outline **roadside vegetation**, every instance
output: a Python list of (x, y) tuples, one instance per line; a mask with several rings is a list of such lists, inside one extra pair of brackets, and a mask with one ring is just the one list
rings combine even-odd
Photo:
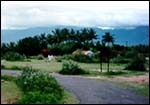
[[(21, 77), (16, 80), (15, 78), (7, 76), (3, 76), (0, 78), (5, 80), (17, 90), (17, 91), (22, 93), (16, 96), (22, 98), (16, 103), (23, 104), (47, 104), (51, 103), (55, 104), (66, 103), (72, 102), (67, 102), (65, 97), (70, 97), (70, 94), (66, 93), (60, 86), (54, 78), (48, 75), (48, 73), (56, 72), (61, 74), (70, 75), (95, 76), (105, 76), (110, 77), (123, 76), (127, 76), (142, 75), (149, 74), (149, 45), (145, 45), (127, 46), (115, 44), (115, 40), (114, 35), (109, 32), (105, 33), (100, 40), (96, 37), (98, 36), (95, 31), (91, 28), (84, 28), (80, 30), (76, 30), (64, 28), (62, 29), (56, 29), (51, 32), (52, 33), (47, 35), (43, 33), (39, 35), (32, 37), (28, 37), (21, 39), (17, 42), (3, 43), (1, 45), (1, 69), (10, 70), (22, 70), (23, 72)], [(137, 86), (137, 90), (147, 96), (150, 95), (146, 93), (150, 89), (146, 88), (150, 85), (145, 85), (143, 86)], [(49, 59), (47, 55), (52, 55), (53, 59)], [(2, 89), (4, 89), (6, 81), (5, 83), (4, 81)], [(74, 103), (79, 102), (77, 101), (73, 101)], [(71, 101), (72, 99), (67, 98)]]
[[(78, 100), (70, 93), (62, 88), (61, 87), (54, 78), (47, 74), (37, 70), (30, 68), (26, 68), (23, 72), (21, 76), (22, 77), (15, 77), (6, 75), (2, 75), (1, 78), (2, 88), (1, 86), (2, 95), (1, 93), (2, 97), (1, 96), (2, 103), (9, 104), (48, 104), (73, 104), (71, 103), (75, 104), (79, 103), (79, 100)], [(38, 85), (41, 84), (43, 85)]]

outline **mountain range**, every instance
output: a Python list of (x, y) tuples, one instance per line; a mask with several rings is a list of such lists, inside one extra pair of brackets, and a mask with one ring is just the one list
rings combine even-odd
[[(96, 39), (102, 41), (102, 36), (106, 33), (104, 32), (109, 32), (113, 35), (116, 44), (124, 45), (128, 44), (129, 45), (133, 45), (144, 44), (149, 45), (149, 26), (137, 26), (139, 27), (129, 28), (114, 28), (110, 29), (108, 28), (104, 29), (100, 27), (92, 27), (95, 31), (98, 36), (97, 38), (99, 39)], [(79, 30), (84, 28), (88, 28), (90, 27), (85, 27), (69, 26), (64, 26), (58, 25), (56, 26), (41, 27), (37, 27), (25, 29), (1, 29), (1, 42), (9, 43), (10, 42), (16, 42), (23, 38), (31, 36), (31, 37), (36, 35), (40, 35), (42, 33), (47, 33), (45, 34), (51, 33), (51, 31), (57, 28), (61, 28), (59, 29), (66, 28), (71, 29), (71, 28), (75, 30)]]

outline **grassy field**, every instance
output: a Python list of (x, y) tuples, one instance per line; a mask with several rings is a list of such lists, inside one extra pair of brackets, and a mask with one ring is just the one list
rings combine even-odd
[(22, 96), (22, 92), (21, 91), (13, 81), (5, 81), (1, 82), (1, 103), (3, 104), (12, 103), (21, 98)]
[[(30, 61), (25, 61), (27, 62), (23, 61), (22, 62), (20, 61), (16, 61), (10, 62), (12, 61), (1, 60), (1, 65), (5, 65), (8, 69), (9, 68), (13, 66), (23, 67), (28, 66), (32, 66), (34, 68), (39, 69), (45, 71), (52, 72), (56, 72), (60, 70), (62, 66), (62, 63), (64, 62), (58, 62), (54, 60), (50, 61), (42, 60), (37, 60), (31, 59), (31, 63)], [(86, 70), (94, 70), (92, 71), (99, 69), (100, 69), (100, 64), (98, 63), (82, 63), (76, 62), (80, 67)], [(110, 64), (110, 70), (122, 70), (125, 66), (123, 63), (122, 65), (116, 64)], [(106, 70), (107, 68), (107, 64), (105, 63), (103, 63), (103, 69)]]
[[(108, 75), (105, 71), (107, 70), (107, 64), (103, 62), (103, 73), (99, 72), (100, 64), (98, 63), (82, 63), (76, 62), (79, 66), (85, 70), (90, 71), (90, 74), (84, 75), (85, 76), (94, 76), (98, 75), (107, 76), (127, 76), (140, 75), (149, 74), (149, 71), (146, 72), (134, 71), (123, 70), (126, 65), (124, 64), (114, 64), (110, 63), (110, 70), (116, 72), (113, 74), (111, 74), (111, 71)], [(1, 65), (3, 65), (7, 68), (10, 68), (15, 66), (18, 67), (32, 66), (32, 68), (38, 69), (47, 72), (57, 72), (62, 69), (62, 65), (64, 61), (60, 62), (58, 62), (55, 60), (51, 61), (43, 60), (39, 60), (31, 59), (30, 61), (26, 61), (20, 62), (22, 61), (18, 61), (10, 62), (12, 61), (1, 60)], [(6, 99), (15, 99), (19, 97), (21, 97), (22, 93), (13, 81), (4, 81), (6, 82), (1, 82), (1, 99), (4, 104)], [(138, 93), (143, 95), (149, 97), (149, 84), (145, 84), (143, 85), (126, 83), (122, 82), (120, 86), (122, 86), (125, 88), (131, 88), (137, 91)], [(66, 91), (65, 90), (64, 100), (63, 98), (63, 103), (68, 104), (78, 104), (79, 102), (72, 94)], [(149, 65), (148, 63), (147, 65)]]
[[(32, 68), (37, 69), (48, 72), (59, 72), (57, 71), (61, 70), (63, 62), (64, 62), (66, 61), (58, 62), (55, 60), (50, 61), (44, 60), (38, 60), (32, 59), (29, 61), (18, 61), (10, 62), (12, 61), (1, 60), (1, 65), (3, 65), (6, 67), (4, 68), (11, 69), (17, 69), (19, 66), (19, 68), (27, 66), (32, 66)], [(150, 72), (146, 71), (148, 72), (133, 71), (123, 70), (125, 68), (126, 64), (116, 64), (110, 63), (110, 71), (114, 71), (117, 73), (113, 74), (110, 74), (112, 73), (108, 74), (99, 72), (100, 70), (100, 64), (98, 63), (82, 63), (76, 62), (81, 68), (85, 70), (90, 71), (90, 74), (88, 75), (102, 75), (107, 76), (112, 75), (110, 76), (115, 75), (115, 76), (120, 75), (128, 76), (137, 75), (142, 75)], [(107, 71), (107, 63), (103, 63), (103, 72)]]

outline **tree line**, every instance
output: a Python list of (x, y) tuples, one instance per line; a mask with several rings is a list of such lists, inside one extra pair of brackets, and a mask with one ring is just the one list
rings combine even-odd
[(50, 33), (46, 35), (45, 33), (40, 34), (33, 37), (28, 37), (21, 39), (16, 43), (12, 42), (8, 43), (2, 43), (1, 46), (1, 56), (2, 56), (7, 52), (11, 51), (13, 52), (17, 52), (21, 54), (23, 54), (27, 56), (31, 56), (40, 54), (44, 49), (44, 51), (49, 50), (50, 54), (56, 55), (60, 55), (69, 54), (78, 49), (97, 51), (98, 51), (104, 47), (107, 43), (108, 46), (110, 42), (114, 46), (111, 46), (111, 56), (116, 56), (116, 52), (119, 51), (130, 50), (131, 48), (134, 49), (147, 52), (147, 46), (142, 45), (138, 47), (128, 48), (125, 49), (125, 46), (117, 45), (114, 44), (114, 40), (115, 41), (113, 36), (111, 33), (107, 32), (103, 35), (101, 41), (94, 41), (96, 40), (98, 35), (96, 33), (92, 28), (84, 28), (80, 30), (77, 30), (64, 28), (62, 29), (56, 29), (54, 30)]

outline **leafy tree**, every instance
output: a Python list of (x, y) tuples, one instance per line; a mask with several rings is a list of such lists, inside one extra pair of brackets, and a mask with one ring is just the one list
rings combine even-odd
[(31, 56), (39, 54), (41, 50), (40, 41), (38, 37), (36, 36), (34, 37), (28, 37), (18, 41), (17, 47), (17, 51), (21, 54), (25, 54), (26, 55)]

